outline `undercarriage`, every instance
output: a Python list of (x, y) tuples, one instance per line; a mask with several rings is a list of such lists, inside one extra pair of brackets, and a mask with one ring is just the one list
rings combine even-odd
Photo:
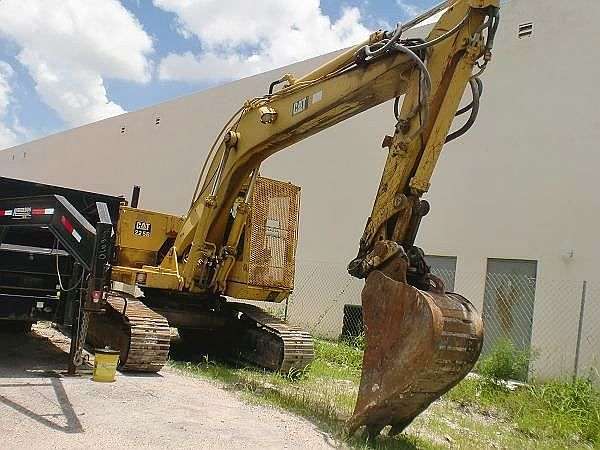
[(303, 370), (314, 358), (313, 342), (310, 334), (267, 313), (254, 305), (227, 301), (221, 298), (213, 299), (177, 301), (168, 297), (160, 299), (154, 296), (137, 299), (128, 294), (120, 292), (111, 292), (107, 298), (106, 312), (92, 315), (88, 331), (88, 343), (95, 347), (109, 347), (120, 350), (120, 371), (158, 372), (166, 364), (170, 345), (171, 327), (178, 329), (180, 336), (188, 346), (217, 351), (225, 357), (243, 361), (265, 369), (286, 373)]

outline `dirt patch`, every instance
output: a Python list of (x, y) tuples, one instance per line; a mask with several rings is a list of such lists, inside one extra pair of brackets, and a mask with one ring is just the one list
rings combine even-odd
[(155, 375), (133, 375), (119, 374), (116, 383), (94, 383), (88, 374), (77, 377), (65, 377), (69, 340), (52, 328), (39, 324), (29, 336), (2, 335), (3, 344), (0, 353), (0, 434), (3, 438), (3, 448), (251, 448), (330, 448), (339, 446), (334, 440), (311, 423), (298, 417), (275, 408), (247, 403), (234, 393), (225, 391), (209, 382), (180, 375), (168, 368)]

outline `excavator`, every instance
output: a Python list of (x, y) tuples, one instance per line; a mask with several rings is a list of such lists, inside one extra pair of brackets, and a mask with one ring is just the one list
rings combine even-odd
[[(169, 351), (171, 326), (177, 328), (181, 337), (192, 344), (211, 340), (229, 348), (240, 359), (263, 368), (287, 373), (305, 368), (315, 358), (311, 335), (245, 301), (283, 302), (293, 290), (299, 214), (299, 186), (259, 176), (261, 165), (268, 157), (308, 137), (391, 99), (396, 122), (392, 136), (385, 136), (381, 145), (389, 151), (371, 213), (358, 246), (357, 256), (348, 264), (348, 273), (365, 281), (362, 298), (366, 342), (358, 399), (347, 427), (351, 433), (363, 427), (371, 438), (378, 435), (384, 427), (391, 425), (390, 435), (401, 432), (422, 411), (466, 376), (477, 360), (482, 347), (483, 327), (480, 315), (465, 297), (446, 292), (442, 281), (431, 273), (422, 249), (414, 245), (420, 223), (430, 208), (424, 196), (444, 144), (460, 137), (475, 123), (483, 87), (480, 76), (491, 59), (494, 38), (499, 22), (499, 0), (447, 0), (392, 31), (378, 31), (301, 78), (288, 74), (270, 84), (265, 95), (247, 100), (221, 129), (201, 170), (188, 213), (182, 217), (120, 205), (114, 231), (104, 234), (114, 247), (106, 261), (104, 276), (91, 279), (91, 292), (83, 310), (80, 338), (98, 347), (109, 346), (120, 351), (120, 370), (157, 372), (165, 365)], [(426, 38), (406, 37), (417, 25), (443, 12)], [(115, 290), (118, 283), (137, 287), (144, 294), (136, 296)], [(76, 238), (86, 232), (69, 222), (67, 226), (62, 217), (59, 222)], [(467, 119), (452, 132), (454, 119), (465, 114)], [(460, 107), (464, 97), (469, 103)]]

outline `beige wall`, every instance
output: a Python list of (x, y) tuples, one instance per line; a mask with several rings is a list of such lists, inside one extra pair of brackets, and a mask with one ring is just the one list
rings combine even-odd
[[(598, 143), (600, 139), (598, 38), (597, 19), (600, 15), (600, 3), (595, 0), (548, 2), (541, 0), (513, 0), (505, 3), (493, 62), (483, 78), (486, 84), (478, 125), (465, 137), (445, 148), (428, 196), (433, 209), (422, 225), (419, 242), (429, 254), (458, 256), (455, 289), (482, 306), (487, 257), (538, 260), (538, 275), (532, 345), (545, 349), (537, 367), (545, 374), (555, 374), (572, 365), (579, 304), (579, 286), (583, 279), (598, 280), (600, 196)], [(304, 73), (328, 58), (321, 57), (268, 73), (38, 140), (0, 153), (0, 175), (29, 179), (128, 196), (133, 183), (142, 185), (142, 207), (176, 213), (185, 213), (200, 167), (216, 131), (245, 98), (265, 92), (270, 82), (284, 72)], [(298, 256), (303, 260), (344, 262), (353, 257), (374, 196), (385, 157), (379, 142), (393, 127), (392, 104), (385, 104), (310, 138), (271, 158), (262, 168), (265, 175), (289, 180), (302, 186), (301, 238)], [(600, 306), (586, 324), (588, 347), (586, 360), (592, 359), (600, 344)], [(535, 21), (534, 37), (517, 39), (518, 23)], [(571, 249), (573, 258), (563, 257)], [(600, 295), (588, 301), (600, 302)]]

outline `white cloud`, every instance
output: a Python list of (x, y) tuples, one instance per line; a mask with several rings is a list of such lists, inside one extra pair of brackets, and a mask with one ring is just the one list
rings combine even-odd
[(0, 3), (0, 33), (18, 44), (20, 50), (17, 58), (28, 70), (35, 83), (37, 91), (43, 101), (56, 111), (69, 125), (79, 125), (125, 112), (121, 106), (109, 100), (104, 82), (104, 78), (115, 78), (137, 82), (148, 82), (151, 77), (151, 63), (147, 56), (153, 52), (152, 41), (135, 17), (116, 0), (91, 1), (81, 0), (5, 0)]
[(7, 62), (0, 61), (0, 149), (12, 146), (17, 143), (17, 134), (5, 123), (9, 106), (12, 100), (11, 96), (12, 92), (10, 81), (14, 74), (12, 67)]
[(263, 0), (254, 2), (245, 0), (153, 0), (156, 6), (177, 15), (179, 31), (185, 36), (195, 35), (202, 43), (202, 52), (196, 55), (190, 52), (179, 54), (170, 54), (161, 61), (159, 71), (160, 79), (198, 81), (231, 80), (258, 73), (355, 44), (363, 40), (369, 35), (369, 31), (361, 22), (360, 11), (356, 8), (346, 8), (339, 19), (333, 22), (321, 11), (319, 0), (288, 1), (276, 0)]
[(396, 3), (408, 18), (412, 19), (421, 13), (424, 10), (417, 5), (405, 0), (396, 0)]

